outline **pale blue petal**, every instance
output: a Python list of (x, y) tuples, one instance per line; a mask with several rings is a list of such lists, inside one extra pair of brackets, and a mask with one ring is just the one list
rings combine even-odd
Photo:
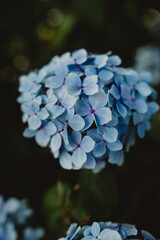
[(94, 67), (87, 67), (85, 70), (85, 74), (86, 76), (97, 75), (97, 69)]
[(122, 103), (118, 102), (116, 104), (117, 110), (122, 117), (125, 118), (127, 115), (127, 109), (126, 108)]
[(60, 134), (58, 133), (54, 135), (51, 139), (50, 147), (53, 153), (54, 152), (55, 152), (59, 150), (62, 144), (62, 139)]
[(57, 105), (47, 104), (46, 107), (47, 110), (51, 113), (52, 117), (52, 118), (56, 118), (62, 114), (65, 110), (65, 108), (61, 106)]
[(81, 142), (81, 146), (83, 150), (87, 153), (91, 152), (93, 149), (95, 145), (95, 143), (91, 137), (89, 136), (84, 136)]
[(120, 75), (129, 75), (129, 71), (124, 68), (120, 67), (116, 67), (115, 69), (114, 67), (114, 72)]
[(47, 119), (49, 115), (48, 111), (44, 108), (41, 108), (37, 115), (38, 115), (41, 120), (43, 120)]
[(46, 147), (48, 144), (50, 140), (50, 136), (46, 133), (44, 129), (43, 128), (41, 129), (36, 132), (35, 139), (38, 145), (40, 145), (42, 147)]
[(55, 124), (51, 121), (50, 121), (46, 123), (44, 127), (45, 132), (50, 136), (54, 134), (56, 131), (57, 130)]
[(97, 129), (91, 129), (87, 131), (87, 135), (89, 136), (96, 142), (103, 140), (102, 136), (101, 135), (97, 133)]
[(73, 55), (74, 60), (76, 64), (80, 64), (84, 63), (87, 59), (87, 51), (85, 49), (81, 49), (79, 50), (78, 50), (74, 52), (73, 52), (72, 56)]
[(92, 95), (98, 92), (98, 87), (97, 82), (98, 78), (97, 75), (91, 75), (93, 76), (88, 76), (84, 79), (83, 84), (83, 92), (87, 95)]
[(122, 143), (118, 140), (117, 141), (113, 143), (109, 143), (107, 142), (106, 144), (109, 150), (114, 151), (118, 151), (122, 149), (123, 147)]
[(72, 138), (73, 143), (78, 144), (80, 144), (82, 138), (81, 133), (76, 131), (72, 131), (71, 140)]
[(103, 135), (103, 138), (108, 142), (115, 142), (116, 141), (118, 136), (118, 132), (116, 128), (112, 127), (107, 127), (107, 129), (106, 127)]
[(74, 130), (76, 131), (80, 131), (84, 126), (85, 125), (85, 121), (83, 119), (79, 114), (76, 114), (70, 118), (69, 123), (70, 127)]
[(31, 130), (35, 130), (39, 128), (40, 127), (42, 122), (41, 122), (40, 118), (36, 115), (32, 115), (29, 119), (28, 121), (29, 127)]
[(95, 58), (95, 63), (99, 69), (100, 68), (101, 68), (105, 66), (106, 64), (108, 59), (108, 55), (103, 54), (101, 55), (97, 55)]
[(61, 133), (61, 135), (65, 144), (68, 145), (69, 143), (68, 134), (67, 130), (67, 126), (66, 125)]
[(119, 150), (121, 151), (110, 151), (109, 154), (108, 162), (113, 163), (111, 164), (116, 164), (120, 166), (123, 164), (124, 160), (124, 154), (123, 150)]
[(58, 88), (63, 85), (61, 84), (63, 83), (59, 77), (55, 76), (50, 76), (52, 77), (48, 77), (45, 81), (45, 87), (50, 88), (54, 88), (52, 89)]
[(23, 136), (29, 138), (31, 138), (35, 136), (36, 131), (34, 130), (32, 130), (28, 128), (26, 128), (23, 133)]
[(134, 112), (133, 115), (133, 124), (136, 125), (143, 122), (144, 120), (145, 115), (143, 114), (139, 114), (141, 113)]
[(86, 116), (86, 115), (90, 114), (91, 110), (91, 108), (89, 104), (86, 100), (78, 100), (75, 105), (74, 107), (75, 107), (76, 112), (82, 116)]
[(94, 222), (91, 227), (91, 232), (94, 237), (97, 237), (99, 235), (100, 231), (100, 227), (98, 223), (96, 222)]
[(100, 234), (99, 236), (101, 240), (107, 240), (105, 239), (114, 240), (122, 240), (121, 236), (120, 235), (116, 230), (104, 229)]
[(70, 73), (67, 77), (66, 84), (68, 93), (74, 96), (76, 96), (80, 95), (81, 91), (81, 80), (79, 76), (77, 75), (79, 74), (74, 73)]
[(72, 165), (72, 160), (71, 156), (68, 152), (64, 151), (60, 154), (60, 164), (64, 169), (68, 169), (69, 170), (73, 168)]
[(96, 166), (93, 170), (94, 173), (98, 173), (103, 169), (105, 168), (106, 164), (106, 162), (101, 160), (98, 160), (96, 164)]
[(66, 94), (63, 98), (63, 99), (62, 103), (65, 108), (68, 109), (72, 108), (75, 104), (77, 100), (77, 97), (72, 96), (68, 94)]
[(142, 82), (137, 83), (135, 87), (138, 92), (143, 96), (149, 96), (152, 92), (152, 90), (150, 86), (145, 82), (140, 81)]
[(121, 58), (117, 55), (111, 55), (113, 56), (109, 56), (108, 63), (109, 66), (117, 66), (121, 64), (122, 62)]
[(149, 102), (148, 105), (149, 111), (151, 115), (155, 114), (159, 109), (159, 105), (155, 102)]
[(76, 167), (81, 168), (84, 163), (86, 162), (87, 158), (86, 153), (82, 150), (84, 149), (78, 148), (75, 150), (74, 151), (72, 155), (72, 161)]
[(103, 156), (106, 152), (106, 147), (105, 143), (101, 141), (102, 142), (96, 143), (96, 144), (93, 151), (94, 156), (98, 158)]
[(85, 168), (90, 169), (94, 169), (96, 165), (96, 161), (94, 157), (91, 155), (87, 155), (87, 159), (83, 166)]
[(105, 106), (107, 103), (107, 96), (103, 90), (101, 89), (100, 88), (99, 92), (91, 96), (89, 96), (89, 101), (93, 108), (98, 109)]
[(103, 107), (101, 108), (97, 110), (96, 110), (95, 114), (96, 120), (98, 124), (103, 125), (109, 122), (110, 120), (111, 122), (112, 117), (112, 113), (110, 109), (111, 108), (105, 107)]
[(140, 99), (135, 100), (132, 104), (132, 108), (136, 110), (137, 112), (142, 113), (146, 113), (148, 109), (148, 107), (145, 101)]
[(116, 98), (117, 100), (120, 99), (121, 96), (120, 95), (119, 89), (113, 84), (110, 90), (109, 89), (109, 93), (113, 95), (115, 99)]
[(101, 71), (100, 71), (98, 75), (100, 80), (107, 82), (107, 81), (111, 80), (113, 76), (113, 72), (112, 72), (108, 70), (103, 70)]

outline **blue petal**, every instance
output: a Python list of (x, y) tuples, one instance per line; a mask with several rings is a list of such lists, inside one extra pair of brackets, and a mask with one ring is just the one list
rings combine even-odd
[(85, 122), (81, 116), (77, 114), (76, 114), (70, 118), (69, 123), (70, 126), (73, 130), (78, 131), (79, 131), (84, 127), (85, 123)]
[(119, 102), (117, 102), (116, 105), (118, 111), (120, 115), (124, 118), (127, 116), (127, 110), (125, 106)]
[(72, 108), (75, 104), (77, 100), (77, 98), (68, 94), (67, 94), (63, 97), (63, 101), (62, 102), (64, 107), (68, 109)]
[(82, 150), (84, 149), (78, 148), (75, 150), (74, 151), (72, 155), (72, 161), (75, 166), (79, 168), (81, 168), (84, 163), (86, 162), (87, 158), (86, 153)]
[(61, 135), (65, 144), (68, 145), (69, 143), (68, 134), (67, 127), (66, 125), (61, 133)]
[(83, 87), (83, 92), (87, 95), (92, 95), (98, 92), (98, 87), (97, 82), (98, 78), (97, 75), (93, 75), (91, 76), (87, 76), (83, 81), (83, 85), (84, 89)]
[(76, 64), (80, 64), (84, 63), (87, 59), (87, 51), (85, 49), (81, 49), (79, 50), (78, 50), (74, 52), (73, 53), (73, 57)]
[(60, 134), (58, 133), (54, 135), (51, 139), (50, 147), (53, 153), (54, 152), (55, 152), (59, 150), (62, 144), (62, 139)]
[(83, 166), (85, 168), (90, 169), (94, 169), (96, 165), (96, 161), (94, 157), (93, 156), (89, 154), (88, 156), (87, 154), (87, 159)]
[(113, 74), (114, 73), (108, 70), (104, 70), (100, 71), (98, 75), (100, 80), (107, 82), (107, 80), (108, 82), (111, 78), (112, 80)]
[(138, 135), (140, 138), (144, 138), (145, 134), (145, 131), (144, 126), (145, 125), (142, 124), (138, 125), (137, 130)]
[(108, 55), (103, 54), (101, 55), (97, 55), (95, 58), (95, 63), (99, 69), (100, 68), (101, 68), (105, 66), (106, 64), (108, 59)]
[(120, 65), (122, 61), (120, 57), (117, 55), (111, 55), (113, 56), (109, 56), (108, 63), (108, 65), (112, 66), (116, 66)]
[(140, 77), (141, 81), (148, 82), (146, 83), (151, 83), (152, 79), (152, 74), (149, 72), (142, 72), (141, 74), (140, 72)]
[(124, 155), (123, 150), (119, 151), (110, 151), (109, 154), (108, 162), (113, 163), (111, 164), (116, 164), (120, 166), (123, 164), (124, 160)]
[(105, 107), (101, 107), (103, 108), (98, 109), (95, 113), (96, 120), (98, 124), (103, 125), (109, 122), (110, 120), (111, 122), (112, 117), (112, 113), (110, 109), (111, 108)]
[(99, 173), (104, 167), (105, 169), (106, 163), (106, 162), (101, 160), (99, 160), (96, 162), (96, 166), (93, 170), (94, 173)]
[(35, 136), (35, 139), (38, 145), (40, 145), (42, 147), (46, 147), (48, 144), (50, 140), (50, 136), (47, 134), (46, 133), (44, 129), (39, 129), (41, 130), (38, 130)]
[(85, 70), (85, 74), (86, 76), (97, 75), (97, 71), (95, 67), (87, 67)]
[(148, 109), (148, 107), (145, 101), (140, 99), (135, 100), (132, 104), (132, 108), (136, 110), (137, 112), (142, 113), (146, 113)]
[(107, 142), (106, 144), (109, 150), (114, 151), (118, 151), (122, 149), (123, 147), (122, 143), (118, 140), (117, 141), (113, 143), (109, 143)]
[(75, 105), (75, 108), (76, 112), (82, 116), (86, 116), (86, 115), (90, 114), (91, 108), (89, 104), (86, 100), (78, 100)]
[(94, 237), (97, 237), (99, 235), (100, 231), (100, 227), (98, 223), (96, 222), (94, 222), (91, 227), (91, 232)]
[(100, 88), (99, 92), (94, 94), (95, 95), (89, 96), (89, 101), (93, 108), (94, 107), (96, 109), (98, 109), (105, 106), (107, 103), (107, 96), (103, 90), (101, 89)]
[(121, 236), (120, 235), (116, 230), (104, 229), (100, 234), (100, 236), (99, 234), (100, 239), (104, 239), (105, 240), (105, 239), (114, 240), (122, 240)]
[(146, 240), (156, 240), (156, 239), (153, 235), (146, 231), (142, 230), (141, 233), (145, 239)]
[(66, 84), (68, 93), (74, 96), (76, 96), (80, 95), (81, 91), (81, 80), (79, 76), (75, 73), (70, 73), (67, 77)]
[(97, 133), (97, 129), (89, 129), (91, 130), (87, 131), (87, 135), (91, 137), (95, 142), (101, 141), (103, 139), (101, 135)]
[(48, 111), (44, 108), (41, 108), (37, 115), (38, 115), (41, 120), (43, 120), (47, 119), (49, 115)]
[(31, 138), (35, 136), (36, 131), (34, 130), (32, 130), (28, 128), (26, 128), (23, 133), (23, 136), (29, 138)]
[(96, 143), (96, 144), (93, 151), (94, 156), (98, 158), (103, 156), (106, 152), (106, 147), (105, 143), (101, 141), (102, 142)]
[(129, 75), (129, 72), (124, 68), (120, 67), (116, 67), (115, 69), (114, 67), (114, 72), (120, 75)]
[(81, 140), (82, 137), (80, 132), (74, 131), (72, 131), (71, 138), (72, 143), (75, 144), (80, 144)]
[(88, 115), (84, 117), (85, 125), (83, 129), (82, 130), (84, 131), (88, 129), (89, 128), (91, 128), (89, 127), (93, 124), (94, 118), (95, 117), (91, 114)]
[(32, 115), (29, 119), (28, 121), (29, 127), (31, 130), (35, 130), (39, 128), (41, 125), (41, 121), (39, 117), (35, 115)]
[(115, 142), (116, 141), (118, 136), (118, 132), (116, 128), (112, 127), (107, 127), (107, 129), (106, 127), (103, 135), (103, 138), (108, 142)]
[(45, 87), (50, 88), (54, 88), (52, 89), (59, 88), (61, 86), (62, 86), (63, 83), (59, 77), (55, 76), (52, 76), (48, 77), (45, 81)]
[(54, 134), (56, 131), (57, 130), (55, 124), (51, 121), (50, 121), (46, 123), (44, 127), (45, 132), (50, 136)]
[(149, 96), (152, 92), (152, 90), (148, 84), (144, 82), (141, 82), (137, 83), (135, 87), (138, 92), (143, 96)]
[(116, 98), (117, 100), (120, 99), (121, 96), (120, 95), (119, 89), (113, 84), (110, 90), (109, 89), (109, 93), (113, 95), (115, 99)]
[(53, 119), (56, 118), (62, 114), (65, 110), (65, 108), (61, 106), (57, 105), (48, 104), (47, 103), (46, 108), (51, 114)]
[(68, 169), (69, 170), (73, 168), (72, 165), (72, 160), (71, 156), (68, 152), (64, 151), (60, 154), (60, 164), (64, 169)]
[(91, 152), (93, 149), (95, 145), (95, 143), (91, 137), (89, 136), (84, 136), (81, 142), (81, 146), (83, 150), (87, 153)]

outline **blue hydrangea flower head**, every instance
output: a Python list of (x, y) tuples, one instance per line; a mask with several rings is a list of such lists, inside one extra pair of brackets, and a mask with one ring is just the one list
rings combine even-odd
[(19, 200), (15, 198), (10, 198), (5, 201), (3, 197), (4, 196), (0, 196), (0, 239), (3, 240), (18, 240), (19, 238), (19, 234), (17, 230), (17, 226), (21, 226), (22, 230), (24, 229), (24, 240), (32, 240), (32, 239), (36, 240), (40, 240), (44, 235), (44, 230), (40, 228), (34, 229), (33, 229), (29, 227), (24, 228), (27, 223), (28, 218), (32, 215), (33, 211), (29, 208), (27, 203), (26, 200)]
[(42, 67), (40, 70), (34, 71), (25, 76), (20, 77), (19, 93), (18, 102), (20, 103), (22, 112), (22, 121), (28, 125), (23, 134), (25, 137), (32, 138), (34, 137), (37, 144), (42, 147), (49, 147), (54, 157), (59, 159), (61, 166), (66, 169), (77, 169), (84, 168), (91, 169), (95, 172), (99, 172), (106, 164), (104, 159), (108, 157), (108, 162), (112, 164), (122, 165), (124, 161), (124, 154), (135, 142), (135, 137), (136, 131), (140, 139), (144, 137), (146, 132), (151, 128), (150, 123), (150, 119), (159, 110), (159, 106), (154, 100), (155, 93), (150, 83), (152, 75), (145, 73), (138, 74), (134, 69), (127, 69), (119, 66), (122, 62), (119, 56), (108, 53), (104, 54), (88, 54), (84, 48), (71, 53), (67, 52), (61, 56), (55, 56), (47, 65)]
[[(67, 236), (59, 239), (60, 240), (130, 240), (138, 240), (137, 236), (138, 232), (137, 228), (133, 225), (129, 224), (125, 224), (108, 222), (94, 222), (91, 226), (87, 225), (82, 227), (83, 228), (79, 227), (77, 229), (77, 224), (73, 223), (70, 227), (67, 233)], [(144, 240), (156, 240), (156, 238), (151, 235), (151, 234), (143, 230), (142, 229), (141, 233)]]

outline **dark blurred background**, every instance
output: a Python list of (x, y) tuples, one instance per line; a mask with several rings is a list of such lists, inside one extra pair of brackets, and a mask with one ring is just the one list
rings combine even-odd
[[(22, 133), (25, 127), (21, 120), (21, 114), (19, 106), (16, 102), (18, 95), (18, 76), (28, 73), (31, 69), (35, 69), (47, 64), (54, 55), (84, 47), (91, 52), (103, 53), (110, 50), (115, 54), (120, 55), (123, 60), (123, 66), (127, 67), (134, 65), (134, 53), (138, 47), (149, 44), (160, 46), (160, 0), (147, 0), (143, 1), (137, 0), (80, 0), (16, 0), (14, 1), (2, 1), (0, 9), (0, 72), (1, 122), (0, 126), (1, 146), (1, 154), (0, 193), (7, 197), (28, 198), (31, 207), (35, 210), (35, 225), (46, 227), (48, 234), (48, 239), (53, 239), (65, 231), (67, 225), (74, 220), (84, 223), (96, 220), (108, 220), (133, 223), (141, 228), (146, 229), (159, 237), (160, 230), (160, 114), (152, 123), (152, 131), (142, 140), (137, 139), (136, 144), (126, 156), (124, 166), (120, 167), (107, 165), (102, 174), (94, 175), (89, 171), (81, 171), (77, 172), (63, 170), (59, 165), (58, 160), (53, 158), (49, 150), (38, 147), (34, 140), (23, 138)], [(63, 191), (72, 196), (64, 202), (60, 200), (58, 194), (63, 195)], [(91, 182), (96, 188), (91, 190)], [(73, 201), (72, 205), (66, 201)]]

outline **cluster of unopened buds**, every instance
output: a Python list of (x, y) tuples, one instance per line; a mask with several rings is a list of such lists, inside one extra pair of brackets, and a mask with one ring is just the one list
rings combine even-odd
[[(77, 224), (73, 223), (70, 227), (67, 233), (67, 236), (59, 239), (60, 240), (97, 240), (95, 239), (102, 240), (141, 240), (136, 237), (138, 233), (138, 231), (134, 225), (108, 222), (94, 222), (91, 226), (87, 225), (88, 226), (78, 227), (77, 229)], [(142, 235), (144, 240), (156, 240), (156, 239), (153, 235), (146, 231), (142, 230), (140, 235)]]
[(23, 119), (28, 125), (24, 132), (24, 137), (35, 137), (37, 144), (43, 147), (49, 146), (55, 158), (59, 157), (61, 166), (66, 169), (78, 169), (83, 168), (92, 169), (97, 172), (105, 166), (105, 157), (112, 164), (122, 165), (124, 160), (124, 150), (128, 151), (131, 145), (133, 145), (135, 140), (135, 132), (137, 131), (139, 137), (143, 138), (146, 130), (150, 129), (149, 119), (159, 110), (158, 104), (153, 101), (156, 95), (153, 89), (150, 85), (151, 79), (151, 75), (146, 72), (139, 74), (132, 69), (120, 68), (121, 60), (118, 55), (102, 54), (88, 54), (84, 48), (71, 53), (67, 52), (60, 57), (56, 55), (48, 65), (42, 67), (40, 70), (32, 72), (25, 76), (21, 76), (19, 90), (20, 94), (18, 101), (21, 105), (21, 109), (23, 113)]

